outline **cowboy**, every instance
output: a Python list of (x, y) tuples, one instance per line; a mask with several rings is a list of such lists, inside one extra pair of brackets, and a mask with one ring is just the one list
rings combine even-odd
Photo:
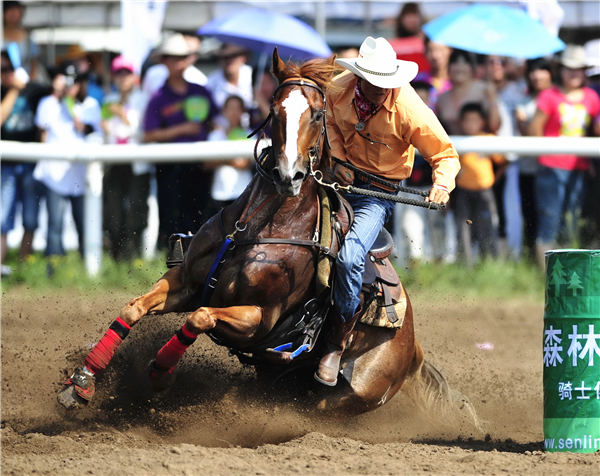
[[(454, 180), (460, 168), (458, 156), (447, 134), (430, 108), (426, 106), (409, 83), (417, 75), (418, 67), (416, 63), (397, 59), (392, 46), (386, 39), (367, 37), (362, 44), (357, 58), (335, 60), (347, 70), (335, 77), (327, 95), (327, 125), (333, 156), (365, 171), (393, 182), (398, 182), (410, 176), (416, 147), (432, 167), (432, 186), (426, 201), (446, 204), (455, 184)], [(329, 386), (336, 386), (342, 354), (348, 338), (361, 312), (360, 295), (365, 258), (394, 207), (394, 202), (369, 196), (348, 194), (347, 198), (355, 211), (355, 218), (336, 260), (336, 278), (333, 291), (334, 306), (329, 318), (331, 326), (327, 341), (327, 348), (315, 375), (316, 381)], [(375, 183), (364, 182), (361, 174), (356, 177), (351, 169), (339, 163), (334, 168), (335, 181), (343, 185), (352, 184), (359, 187), (382, 192)]]

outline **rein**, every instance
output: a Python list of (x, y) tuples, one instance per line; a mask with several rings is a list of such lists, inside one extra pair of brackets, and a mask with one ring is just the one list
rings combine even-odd
[[(403, 197), (390, 193), (375, 191), (357, 187), (352, 185), (344, 186), (337, 184), (337, 189), (334, 185), (335, 190), (347, 191), (349, 193), (371, 196), (396, 202), (435, 210), (442, 210), (447, 207), (443, 204), (432, 202), (427, 202)], [(379, 184), (396, 191), (426, 197), (430, 194), (428, 192), (408, 187), (405, 187), (374, 174), (365, 171), (353, 165), (338, 158), (332, 158), (338, 163), (364, 177), (375, 184)]]

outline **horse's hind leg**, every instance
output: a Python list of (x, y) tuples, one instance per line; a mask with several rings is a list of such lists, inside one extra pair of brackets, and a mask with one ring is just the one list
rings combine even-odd
[(252, 337), (259, 327), (263, 317), (263, 309), (257, 306), (234, 306), (225, 308), (219, 308), (201, 307), (189, 315), (184, 325), (175, 334), (158, 352), (151, 365), (150, 372), (150, 377), (154, 391), (159, 391), (169, 386), (173, 381), (175, 367), (189, 346), (193, 344), (199, 334), (212, 330), (219, 326), (222, 335), (230, 342), (243, 342)]
[(186, 299), (186, 294), (181, 277), (183, 269), (179, 266), (168, 270), (148, 293), (134, 299), (124, 306), (119, 317), (111, 324), (104, 335), (85, 358), (84, 367), (77, 369), (67, 381), (58, 396), (58, 401), (67, 408), (76, 407), (91, 400), (95, 391), (95, 376), (106, 368), (113, 357), (115, 352), (127, 335), (132, 327), (145, 315), (149, 312), (166, 313), (177, 309)]

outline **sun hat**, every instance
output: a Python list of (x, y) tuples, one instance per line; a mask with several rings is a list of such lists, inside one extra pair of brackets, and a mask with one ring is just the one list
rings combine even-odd
[(112, 60), (111, 67), (111, 71), (114, 73), (121, 70), (126, 70), (133, 74), (135, 70), (133, 63), (121, 55), (119, 55)]
[(336, 63), (349, 70), (356, 75), (364, 79), (373, 85), (382, 88), (396, 88), (408, 83), (418, 74), (418, 67), (417, 63), (411, 61), (397, 60), (395, 52), (391, 44), (384, 37), (374, 38), (369, 36), (363, 42), (360, 47), (358, 58), (337, 59)]
[(590, 65), (585, 52), (583, 46), (577, 45), (567, 45), (563, 52), (561, 53), (559, 61), (561, 65), (571, 69), (575, 69), (586, 68)]
[(183, 57), (188, 56), (196, 52), (190, 47), (182, 34), (177, 33), (170, 36), (163, 42), (159, 48), (158, 53), (164, 56), (179, 56)]

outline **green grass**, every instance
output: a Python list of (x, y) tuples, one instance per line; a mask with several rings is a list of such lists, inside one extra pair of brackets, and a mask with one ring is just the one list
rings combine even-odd
[(427, 293), (430, 289), (438, 293), (465, 296), (496, 297), (532, 297), (543, 299), (544, 293), (544, 275), (535, 264), (525, 260), (515, 261), (487, 260), (470, 268), (463, 264), (457, 263), (451, 264), (437, 263), (421, 264), (405, 268), (398, 269), (401, 280), (409, 292)]
[[(160, 255), (151, 260), (136, 259), (126, 262), (117, 262), (107, 256), (103, 257), (101, 270), (97, 276), (92, 277), (87, 274), (83, 260), (77, 252), (70, 252), (64, 257), (55, 256), (48, 258), (39, 253), (29, 256), (25, 262), (19, 263), (14, 253), (9, 253), (5, 263), (13, 268), (11, 275), (2, 278), (2, 288), (3, 292), (18, 286), (23, 286), (31, 290), (70, 289), (105, 292), (117, 289), (121, 290), (126, 289), (136, 292), (147, 290), (167, 269), (165, 263), (164, 255)], [(52, 276), (48, 274), (49, 266), (54, 270)]]
[[(147, 290), (166, 270), (164, 255), (160, 255), (151, 261), (138, 259), (128, 262), (116, 262), (105, 255), (100, 273), (94, 277), (88, 276), (83, 262), (77, 252), (70, 252), (64, 257), (54, 257), (49, 260), (42, 255), (37, 253), (31, 256), (23, 263), (18, 263), (15, 251), (10, 251), (6, 262), (13, 268), (13, 273), (2, 280), (3, 293), (19, 285), (32, 290), (65, 289), (106, 292), (113, 290), (128, 290), (135, 293)], [(531, 297), (543, 299), (544, 285), (544, 276), (533, 263), (525, 261), (485, 261), (471, 268), (461, 264), (421, 264), (398, 270), (403, 283), (411, 294), (417, 293), (426, 295), (430, 293), (464, 296), (499, 297)], [(54, 272), (53, 276), (48, 276), (48, 262), (52, 265)]]

